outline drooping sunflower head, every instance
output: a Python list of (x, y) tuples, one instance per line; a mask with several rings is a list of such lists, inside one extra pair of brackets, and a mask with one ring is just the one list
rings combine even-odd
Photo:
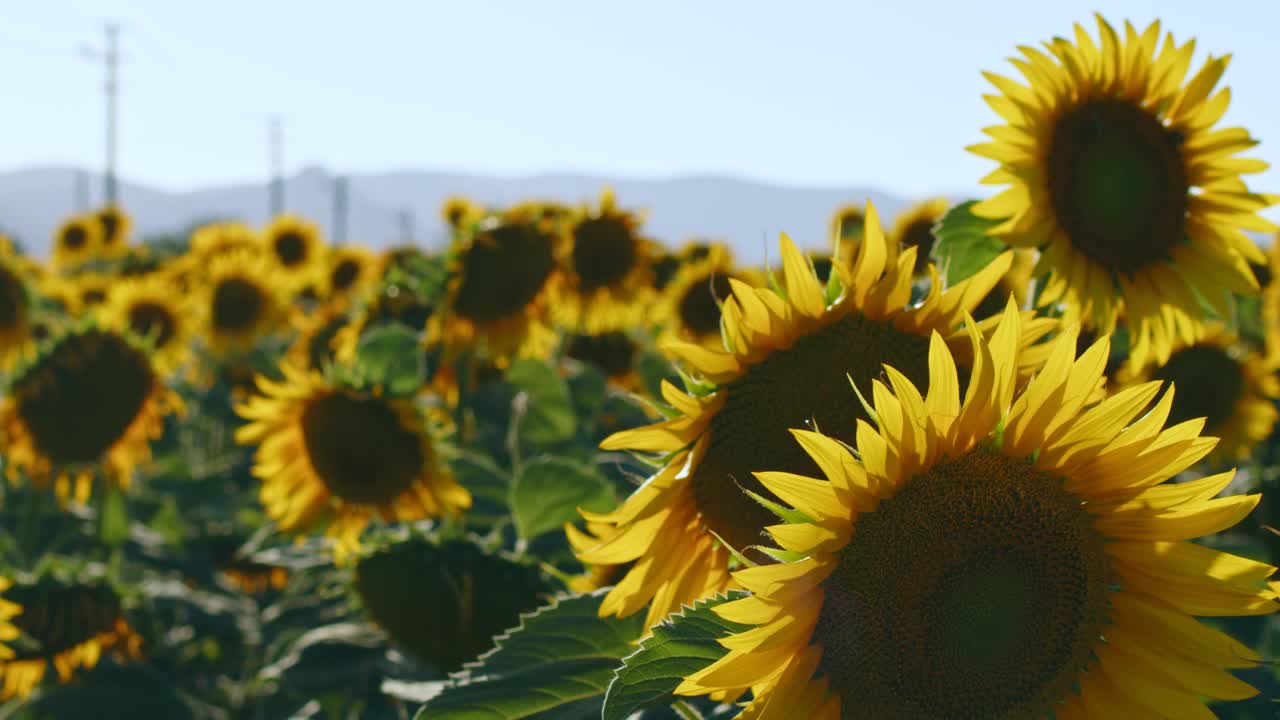
[(132, 334), (150, 348), (156, 370), (162, 374), (170, 374), (190, 360), (190, 341), (195, 329), (194, 314), (188, 298), (174, 293), (174, 282), (168, 274), (161, 272), (118, 282), (102, 309), (101, 316), (103, 324), (120, 332)]
[(128, 248), (128, 239), (132, 225), (132, 219), (120, 206), (113, 204), (102, 207), (93, 214), (101, 229), (98, 239), (98, 245), (96, 252), (100, 255), (106, 257), (117, 257), (124, 254)]
[[(655, 622), (682, 604), (727, 586), (728, 552), (719, 541), (753, 557), (772, 516), (743, 489), (768, 497), (769, 493), (751, 474), (765, 467), (812, 473), (812, 461), (790, 438), (791, 427), (818, 427), (853, 443), (857, 420), (868, 417), (858, 404), (833, 403), (830, 399), (848, 393), (851, 380), (867, 397), (884, 363), (890, 363), (921, 384), (927, 380), (929, 332), (945, 332), (953, 343), (967, 342), (957, 325), (1006, 270), (1011, 260), (1006, 254), (977, 275), (943, 292), (936, 282), (923, 302), (910, 308), (916, 249), (908, 248), (890, 262), (890, 249), (873, 207), (868, 207), (865, 238), (852, 266), (835, 265), (841, 292), (832, 298), (807, 260), (787, 237), (781, 243), (785, 297), (772, 288), (756, 288), (731, 277), (732, 294), (722, 304), (724, 346), (718, 348), (671, 340), (659, 347), (680, 361), (699, 382), (691, 395), (664, 384), (663, 397), (677, 411), (669, 421), (612, 435), (602, 448), (663, 453), (669, 462), (612, 514), (587, 514), (589, 534), (571, 531), (570, 537), (582, 562), (596, 566), (638, 562), (602, 603), (601, 614), (630, 614), (650, 603), (649, 620)], [(666, 563), (671, 573), (645, 574), (654, 562)]]
[(180, 398), (163, 384), (146, 349), (115, 331), (83, 325), (47, 343), (36, 359), (13, 376), (0, 409), (0, 438), (11, 480), (23, 474), (41, 486), (53, 480), (59, 497), (86, 501), (94, 477), (100, 474), (116, 485), (127, 488), (136, 467), (151, 460), (150, 443), (161, 435), (164, 416), (181, 408)]
[(924, 275), (930, 262), (931, 253), (935, 240), (933, 228), (946, 212), (949, 206), (947, 200), (942, 198), (933, 198), (915, 204), (899, 215), (895, 220), (890, 236), (891, 246), (899, 251), (909, 247), (916, 247), (916, 276)]
[[(286, 352), (286, 358), (293, 366), (323, 372), (335, 362), (339, 335), (352, 322), (345, 303), (330, 302), (311, 312), (295, 310), (290, 321), (296, 332), (296, 338)], [(353, 360), (356, 347), (352, 346), (347, 361)]]
[(270, 266), (262, 262), (256, 253), (240, 251), (219, 256), (211, 262), (200, 300), (200, 311), (203, 321), (205, 340), (212, 351), (220, 355), (249, 350), (260, 337), (274, 330), (282, 320), (287, 303), (284, 293), (285, 285)]
[(62, 223), (54, 232), (52, 256), (53, 264), (58, 270), (72, 269), (93, 257), (101, 243), (102, 227), (94, 216), (73, 216)]
[(332, 383), (319, 374), (284, 363), (282, 383), (259, 378), (259, 393), (236, 407), (238, 413), (249, 422), (235, 434), (239, 443), (257, 446), (253, 473), (263, 481), (260, 497), (269, 516), (285, 530), (300, 533), (324, 526), (335, 542), (335, 552), (341, 560), (359, 545), (360, 534), (374, 517), (391, 522), (455, 515), (470, 506), (470, 494), (456, 482), (443, 460), (424, 413), (410, 401), (378, 393), (360, 392)]
[(120, 596), (111, 586), (99, 580), (70, 582), (45, 576), (37, 580), (7, 586), (4, 603), (0, 603), (0, 613), (17, 633), (5, 632), (6, 639), (13, 640), (11, 652), (0, 656), (1, 699), (28, 698), (42, 683), (51, 665), (55, 669), (59, 684), (71, 683), (78, 673), (91, 670), (105, 653), (122, 660), (141, 657), (142, 641), (125, 618)]
[(1178, 45), (1167, 35), (1162, 46), (1157, 22), (1140, 33), (1126, 22), (1123, 38), (1099, 16), (1100, 44), (1077, 25), (1074, 42), (1058, 37), (1040, 49), (1022, 47), (1023, 57), (1014, 61), (1030, 83), (1029, 87), (993, 74), (986, 75), (1000, 92), (986, 99), (1007, 124), (985, 129), (995, 142), (972, 146), (970, 151), (1001, 163), (983, 182), (1010, 187), (973, 208), (979, 216), (1004, 220), (992, 232), (1011, 245), (1040, 248), (1039, 272), (1051, 273), (1039, 300), (1043, 304), (1063, 304), (1068, 322), (1078, 319), (1109, 333), (1125, 307), (1131, 332), (1131, 362), (1135, 367), (1167, 359), (1175, 338), (1189, 336), (1206, 317), (1202, 299), (1220, 316), (1228, 315), (1226, 292), (1256, 293), (1256, 284), (1247, 263), (1265, 259), (1243, 230), (1274, 231), (1276, 227), (1256, 213), (1276, 201), (1274, 197), (1250, 192), (1241, 177), (1267, 168), (1266, 162), (1237, 156), (1257, 143), (1241, 128), (1213, 129), (1229, 105), (1229, 89), (1214, 90), (1230, 58), (1213, 56), (1187, 81), (1195, 42)]
[(366, 613), (401, 649), (445, 672), (452, 672), (493, 646), (493, 637), (519, 623), (520, 613), (531, 611), (542, 603), (551, 590), (534, 567), (480, 551), (474, 544), (457, 540), (437, 544), (416, 534), (363, 553), (355, 566), (354, 588)]
[(1275, 405), (1280, 396), (1280, 382), (1276, 375), (1280, 362), (1274, 355), (1251, 348), (1219, 323), (1208, 325), (1205, 335), (1192, 343), (1179, 342), (1166, 362), (1152, 363), (1136, 372), (1126, 368), (1119, 373), (1119, 380), (1126, 385), (1156, 381), (1176, 388), (1169, 414), (1169, 422), (1174, 424), (1203, 418), (1205, 435), (1221, 438), (1210, 460), (1242, 460), (1261, 442), (1269, 436), (1280, 414)]
[(324, 255), (325, 249), (320, 229), (316, 224), (299, 216), (286, 214), (276, 217), (264, 230), (262, 236), (264, 246), (283, 280), (291, 284), (294, 289), (301, 289), (316, 282), (324, 271)]
[(555, 336), (548, 319), (548, 296), (559, 277), (556, 261), (558, 239), (526, 212), (512, 212), (473, 224), (473, 231), (459, 236), (453, 250), (454, 259), (445, 314), (433, 317), (428, 327), (428, 343), (442, 342), (451, 355), (468, 348), (482, 356), (501, 361), (513, 356), (546, 357), (554, 346)]
[(613, 194), (607, 190), (602, 194), (599, 209), (583, 208), (568, 226), (568, 238), (560, 261), (565, 273), (553, 310), (558, 324), (580, 332), (596, 333), (633, 327), (641, 322), (654, 295), (651, 266), (658, 253), (656, 245), (639, 234), (641, 219), (635, 214), (617, 207)]
[(447, 197), (440, 209), (441, 217), (454, 233), (465, 229), (471, 224), (476, 222), (484, 216), (484, 209), (467, 197), (459, 195), (455, 195)]
[[(888, 364), (872, 387), (873, 417), (859, 420), (852, 445), (831, 436), (833, 428), (792, 431), (817, 473), (757, 472), (761, 485), (806, 517), (800, 522), (774, 524), (768, 531), (779, 547), (797, 560), (748, 568), (733, 576), (753, 596), (718, 606), (721, 616), (753, 627), (723, 639), (728, 655), (684, 680), (678, 694), (754, 690), (751, 717), (878, 718), (1209, 717), (1201, 698), (1242, 699), (1257, 692), (1225, 671), (1257, 664), (1259, 655), (1192, 616), (1266, 614), (1279, 607), (1266, 581), (1276, 568), (1188, 541), (1233, 526), (1257, 505), (1258, 495), (1214, 498), (1229, 484), (1232, 472), (1174, 485), (1164, 482), (1208, 454), (1215, 440), (1198, 436), (1198, 420), (1164, 428), (1172, 402), (1164, 398), (1146, 412), (1160, 384), (1139, 385), (1094, 404), (1082, 389), (1098, 384), (1109, 350), (1105, 338), (1076, 359), (1074, 331), (1056, 338), (1041, 372), (1020, 391), (1017, 379), (1019, 316), (1011, 304), (990, 339), (970, 329), (975, 367), (963, 399), (953, 356), (939, 334), (929, 340), (928, 391)], [(847, 393), (830, 401), (861, 404)]]

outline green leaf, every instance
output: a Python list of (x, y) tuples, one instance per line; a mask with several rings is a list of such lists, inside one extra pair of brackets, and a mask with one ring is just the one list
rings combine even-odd
[(615, 505), (616, 499), (611, 483), (591, 466), (564, 458), (541, 457), (535, 458), (524, 464), (512, 487), (510, 503), (517, 531), (522, 538), (531, 539), (547, 532), (560, 530), (563, 524), (577, 519), (579, 506), (597, 512), (609, 511)]
[(101, 514), (99, 528), (100, 541), (108, 545), (119, 545), (128, 539), (130, 531), (130, 524), (128, 512), (123, 494), (118, 488), (111, 486), (107, 490), (99, 509)]
[(681, 381), (680, 376), (669, 360), (655, 352), (644, 352), (640, 357), (637, 365), (643, 388), (649, 397), (661, 398), (661, 381), (665, 379), (677, 387), (681, 387)]
[(565, 597), (523, 618), (521, 625), (497, 639), (497, 648), (478, 659), (447, 688), (420, 708), (415, 720), (517, 720), (536, 717), (555, 718), (599, 717), (601, 700), (620, 661), (634, 649), (633, 643), (643, 631), (643, 612), (625, 619), (601, 618), (597, 613), (604, 589), (591, 594)]
[(977, 201), (969, 201), (952, 207), (932, 230), (936, 238), (932, 253), (933, 257), (939, 264), (948, 286), (952, 286), (979, 272), (1006, 249), (1006, 245), (998, 240), (989, 236), (988, 232), (1002, 221), (981, 218), (973, 214), (972, 209)]
[(723, 620), (711, 610), (715, 607), (745, 594), (735, 593), (729, 596), (721, 595), (699, 601), (692, 606), (672, 615), (653, 628), (653, 634), (643, 641), (638, 650), (625, 658), (606, 692), (601, 720), (622, 720), (637, 710), (671, 702), (675, 689), (684, 678), (708, 666), (728, 652), (717, 641), (729, 634), (746, 630), (749, 626)]
[(538, 447), (565, 441), (573, 437), (576, 427), (576, 419), (568, 385), (550, 365), (536, 360), (523, 360), (515, 362), (506, 372), (506, 381), (526, 395), (525, 413), (519, 429), (520, 439), (524, 442)]
[(376, 328), (364, 335), (358, 346), (356, 363), (361, 379), (366, 386), (382, 386), (389, 394), (402, 396), (414, 394), (425, 381), (426, 370), (424, 354), (420, 347), (418, 333), (402, 325), (393, 323)]

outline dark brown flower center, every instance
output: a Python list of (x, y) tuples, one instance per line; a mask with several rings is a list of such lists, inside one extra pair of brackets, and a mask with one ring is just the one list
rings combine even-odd
[(852, 445), (858, 419), (868, 419), (848, 382), (851, 376), (865, 397), (871, 398), (871, 380), (881, 377), (883, 363), (895, 367), (923, 389), (928, 379), (928, 338), (899, 331), (889, 322), (873, 321), (855, 312), (798, 341), (789, 349), (777, 351), (720, 390), (727, 395), (725, 403), (709, 425), (710, 445), (692, 477), (694, 495), (707, 526), (737, 549), (763, 542), (762, 528), (778, 519), (741, 491), (740, 487), (771, 497), (752, 473), (756, 471), (785, 471), (812, 476), (821, 472), (788, 431), (794, 428), (815, 428)]
[(300, 264), (306, 260), (308, 247), (307, 239), (302, 233), (292, 230), (286, 230), (281, 232), (275, 237), (273, 245), (275, 254), (283, 266), (291, 268)]
[(142, 410), (155, 384), (155, 376), (147, 356), (115, 334), (93, 330), (66, 337), (39, 359), (31, 369), (17, 380), (11, 389), (21, 418), (39, 452), (57, 465), (95, 462), (122, 437)]
[(128, 322), (130, 330), (140, 337), (153, 339), (155, 348), (164, 348), (173, 337), (176, 331), (176, 319), (168, 307), (160, 303), (151, 301), (143, 301), (131, 305), (128, 310)]
[(574, 335), (569, 339), (566, 353), (569, 357), (597, 368), (608, 377), (619, 377), (631, 371), (634, 367), (635, 359), (639, 349), (635, 342), (626, 334), (621, 332), (614, 332), (598, 335)]
[(334, 291), (343, 292), (352, 287), (361, 274), (361, 265), (358, 261), (351, 259), (344, 259), (335, 266), (331, 272), (330, 281), (331, 287)]
[(902, 237), (902, 248), (913, 247), (917, 249), (917, 253), (913, 272), (918, 275), (925, 272), (930, 262), (930, 255), (935, 240), (932, 230), (934, 223), (931, 219), (923, 218), (910, 223), (906, 228)]
[(62, 243), (64, 247), (70, 250), (78, 250), (83, 248), (87, 244), (88, 236), (87, 231), (82, 227), (78, 225), (71, 225), (64, 230), (62, 236)]
[(825, 255), (815, 255), (810, 257), (814, 269), (815, 275), (820, 283), (825, 287), (828, 282), (834, 266), (832, 256)]
[(309, 400), (302, 416), (301, 423), (309, 460), (317, 475), (333, 495), (347, 502), (370, 504), (390, 503), (411, 487), (422, 473), (426, 459), (419, 436), (402, 425), (396, 411), (382, 398), (335, 392)]
[(1078, 251), (1113, 273), (1130, 275), (1168, 258), (1171, 248), (1184, 240), (1189, 185), (1180, 149), (1181, 135), (1164, 126), (1151, 112), (1124, 101), (1093, 100), (1065, 112), (1054, 128), (1047, 168), (1050, 201), (1058, 222)]
[(582, 221), (574, 230), (574, 245), (572, 255), (573, 269), (579, 280), (579, 289), (583, 292), (590, 292), (617, 284), (628, 275), (639, 261), (639, 250), (636, 237), (624, 219), (610, 214)]
[(728, 276), (721, 274), (710, 274), (700, 278), (689, 286), (679, 303), (678, 311), (682, 327), (697, 338), (719, 334), (721, 315), (720, 304), (732, 293)]
[(1062, 481), (1035, 470), (1029, 462), (981, 448), (955, 459), (946, 460), (914, 478), (875, 510), (856, 517), (852, 541), (841, 551), (839, 567), (823, 584), (825, 598), (813, 639), (824, 647), (820, 668), (843, 698), (844, 718), (1049, 718), (1054, 705), (1066, 697), (1102, 639), (1112, 575), (1103, 540), (1079, 498), (1062, 489)]
[(121, 616), (120, 598), (109, 587), (85, 585), (60, 586), (47, 583), (34, 585), (17, 585), (6, 591), (6, 599), (22, 604), (22, 612), (12, 620), (14, 626), (35, 641), (36, 647), (18, 651), (18, 659), (50, 658), (114, 629)]
[(463, 317), (479, 322), (493, 322), (510, 316), (522, 310), (538, 296), (555, 266), (551, 239), (531, 224), (504, 224), (477, 235), (462, 259), (461, 281), (454, 304), (454, 310)]
[(120, 217), (113, 211), (109, 210), (105, 210), (98, 213), (97, 217), (102, 231), (102, 240), (104, 245), (111, 246), (117, 243), (120, 238)]
[(1245, 376), (1241, 363), (1223, 348), (1209, 343), (1189, 347), (1173, 353), (1168, 361), (1152, 373), (1152, 379), (1172, 383), (1176, 389), (1167, 424), (1172, 425), (1199, 417), (1206, 418), (1205, 432), (1211, 434), (1233, 417), (1237, 403), (1245, 391)]
[(681, 261), (679, 257), (669, 254), (662, 256), (654, 262), (652, 267), (653, 273), (653, 285), (655, 289), (662, 290), (666, 288), (675, 276), (681, 265)]
[(212, 323), (215, 330), (223, 332), (242, 332), (253, 328), (260, 320), (267, 307), (267, 299), (261, 288), (255, 283), (247, 279), (238, 277), (230, 277), (221, 281), (215, 289), (212, 302)]

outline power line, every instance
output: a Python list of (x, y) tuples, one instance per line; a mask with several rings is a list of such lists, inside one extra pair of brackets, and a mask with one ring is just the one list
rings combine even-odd
[(120, 59), (119, 44), (119, 36), (120, 26), (116, 23), (106, 23), (104, 27), (105, 39), (104, 49), (100, 51), (87, 47), (81, 47), (80, 52), (86, 59), (103, 62), (105, 74), (105, 140), (104, 199), (105, 204), (115, 204), (118, 198), (117, 166), (118, 150), (118, 110), (119, 76), (118, 71)]

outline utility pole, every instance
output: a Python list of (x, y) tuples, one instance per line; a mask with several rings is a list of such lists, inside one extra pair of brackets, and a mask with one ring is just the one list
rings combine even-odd
[(348, 185), (346, 176), (335, 176), (333, 183), (333, 221), (332, 240), (334, 245), (339, 245), (345, 243), (347, 239), (348, 201)]
[(269, 161), (270, 165), (269, 206), (270, 214), (273, 218), (284, 212), (284, 171), (282, 123), (278, 117), (271, 117), (269, 124)]
[(414, 219), (412, 211), (407, 208), (402, 208), (398, 214), (399, 228), (402, 242), (406, 244), (412, 244), (414, 237)]
[(89, 207), (89, 177), (87, 172), (81, 168), (75, 171), (74, 179), (73, 196), (74, 210), (81, 212), (86, 211)]
[(118, 43), (120, 26), (115, 23), (108, 23), (104, 25), (105, 37), (105, 47), (100, 51), (85, 46), (80, 49), (83, 57), (95, 61), (101, 61), (105, 68), (105, 139), (104, 204), (115, 204), (118, 198), (117, 177), (118, 132), (118, 69), (120, 57)]

